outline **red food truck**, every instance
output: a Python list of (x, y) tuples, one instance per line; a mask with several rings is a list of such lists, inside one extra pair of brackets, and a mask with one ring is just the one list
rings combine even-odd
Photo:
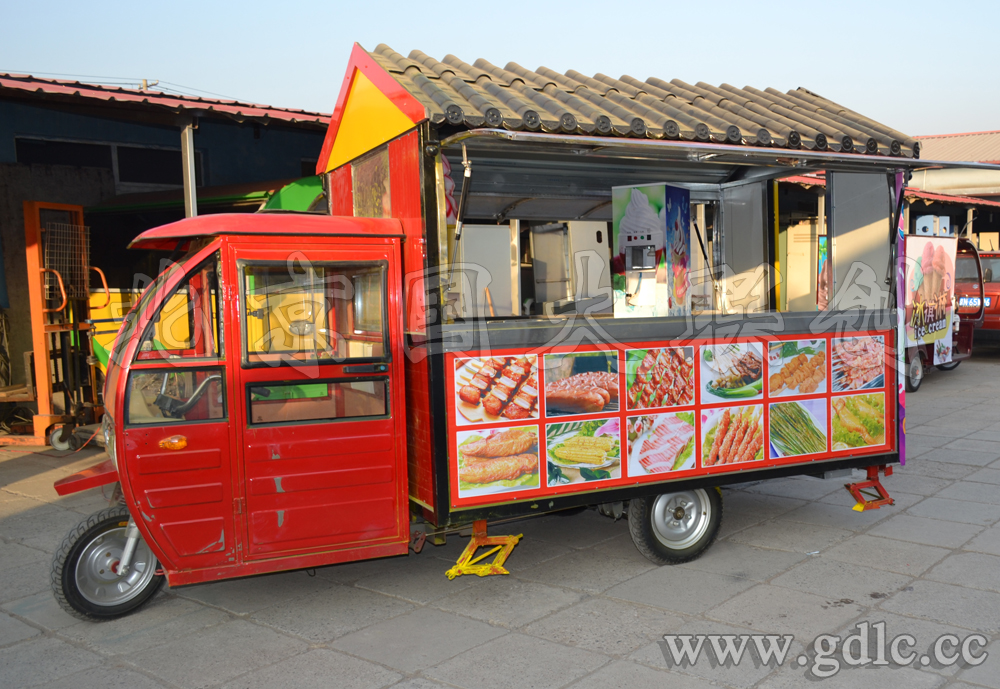
[[(105, 387), (107, 462), (56, 483), (60, 495), (115, 483), (117, 502), (71, 531), (54, 557), (53, 589), (61, 605), (73, 614), (100, 620), (140, 607), (166, 578), (173, 586), (406, 553), (414, 520), (430, 535), (485, 522), (598, 504), (607, 515), (627, 515), (637, 549), (659, 564), (691, 560), (712, 543), (722, 516), (721, 485), (795, 475), (834, 476), (867, 467), (871, 486), (904, 457), (899, 284), (902, 280), (900, 215), (904, 173), (917, 164), (918, 142), (802, 89), (782, 92), (555, 72), (459, 61), (355, 47), (317, 169), (324, 182), (324, 212), (200, 216), (144, 232), (131, 246), (174, 252), (172, 266), (154, 280), (128, 315), (114, 346)], [(831, 239), (828, 309), (816, 311), (816, 267), (781, 242), (781, 204), (775, 180), (805, 169), (827, 170), (825, 232)], [(867, 506), (891, 503), (884, 492)]]

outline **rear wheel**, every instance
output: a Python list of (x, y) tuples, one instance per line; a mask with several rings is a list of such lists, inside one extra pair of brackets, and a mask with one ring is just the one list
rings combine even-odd
[(916, 392), (919, 388), (922, 382), (924, 375), (924, 367), (923, 360), (919, 353), (915, 353), (907, 363), (906, 370), (905, 384), (907, 392)]
[(153, 596), (162, 584), (165, 576), (157, 574), (158, 562), (146, 543), (140, 537), (127, 572), (120, 574), (118, 567), (126, 542), (126, 533), (130, 517), (127, 507), (119, 505), (93, 514), (72, 529), (62, 543), (54, 556), (51, 573), (51, 582), (56, 600), (65, 611), (81, 619), (106, 620), (121, 616), (135, 610)]
[(630, 501), (628, 513), (629, 528), (632, 539), (640, 553), (656, 564), (678, 564), (692, 560), (701, 555), (716, 538), (721, 522), (723, 513), (721, 491), (717, 488), (693, 490), (634, 499)]
[(953, 370), (958, 367), (961, 361), (954, 361), (944, 364), (940, 364), (935, 367), (940, 370), (945, 371), (949, 371)]

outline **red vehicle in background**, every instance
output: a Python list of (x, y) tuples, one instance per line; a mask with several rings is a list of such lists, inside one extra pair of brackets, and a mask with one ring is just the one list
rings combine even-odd
[[(979, 253), (982, 270), (982, 293), (983, 315), (982, 322), (975, 326), (975, 342), (980, 344), (985, 343), (1000, 343), (1000, 251), (991, 251)], [(974, 312), (978, 304), (976, 290), (977, 276), (969, 268), (969, 264), (959, 262), (957, 269), (956, 291), (959, 299), (959, 314)]]

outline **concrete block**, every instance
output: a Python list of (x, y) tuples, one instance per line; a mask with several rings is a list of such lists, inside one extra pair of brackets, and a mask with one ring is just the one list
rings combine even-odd
[(752, 580), (698, 570), (675, 567), (660, 567), (630, 580), (607, 591), (605, 595), (611, 597), (682, 613), (696, 615), (716, 606), (754, 585)]
[(309, 596), (279, 603), (252, 613), (250, 619), (315, 643), (325, 643), (366, 626), (401, 615), (413, 609), (413, 605), (395, 598), (348, 586), (331, 585)]
[(420, 608), (408, 614), (391, 620), (380, 622), (343, 637), (332, 644), (334, 648), (404, 672), (417, 672), (487, 643), (489, 650), (481, 655), (489, 658), (495, 651), (495, 639), (505, 634), (504, 630), (460, 616), (428, 608)]
[(655, 564), (644, 558), (627, 560), (616, 558), (593, 549), (575, 551), (532, 567), (517, 571), (516, 575), (520, 579), (545, 583), (554, 583), (560, 586), (588, 593), (600, 593), (615, 585), (655, 568)]
[(517, 633), (511, 633), (479, 648), (475, 648), (426, 670), (424, 674), (434, 679), (463, 687), (482, 689), (553, 689), (564, 686), (609, 662), (607, 656), (555, 644), (551, 642)]
[(983, 553), (965, 552), (950, 555), (926, 574), (924, 578), (965, 587), (989, 591), (1000, 592), (1000, 557)]
[(931, 497), (907, 509), (906, 513), (915, 516), (983, 526), (991, 525), (1000, 520), (1000, 505), (989, 504), (960, 500)]
[(622, 661), (614, 661), (572, 685), (573, 689), (606, 689), (610, 687), (627, 687), (631, 689), (710, 689), (713, 684), (675, 672), (666, 672), (634, 663)]
[(768, 549), (777, 549), (800, 553), (809, 553), (815, 551), (820, 551), (852, 536), (853, 532), (843, 529), (829, 528), (817, 525), (791, 522), (779, 519), (752, 527), (733, 535), (730, 540)]
[(994, 526), (982, 531), (976, 536), (963, 545), (963, 549), (967, 550), (987, 553), (995, 555), (1000, 555), (1000, 527)]
[(860, 534), (825, 551), (822, 557), (911, 576), (918, 576), (946, 556), (950, 552), (944, 549), (864, 534)]
[(495, 625), (510, 628), (520, 627), (555, 611), (578, 602), (583, 597), (580, 593), (539, 583), (521, 580), (512, 576), (496, 575), (484, 578), (470, 577), (471, 585), (465, 589), (435, 602), (435, 606), (443, 610), (463, 615)]
[(222, 689), (272, 689), (276, 687), (285, 687), (297, 689), (328, 689), (333, 686), (339, 689), (379, 689), (390, 686), (402, 679), (402, 675), (375, 664), (327, 649), (317, 648), (305, 653), (288, 658), (255, 672), (249, 673), (226, 684)]
[(765, 581), (793, 566), (807, 557), (804, 553), (798, 553), (760, 548), (733, 541), (718, 541), (697, 559), (678, 566), (682, 568), (705, 571), (723, 575), (758, 581)]
[(71, 674), (99, 665), (102, 660), (99, 656), (51, 637), (35, 637), (7, 647), (0, 649), (0, 686), (12, 688), (31, 687), (54, 681)]
[(902, 615), (935, 621), (971, 630), (995, 633), (1000, 630), (1000, 594), (931, 581), (917, 580), (911, 586), (882, 602), (879, 606), (884, 610)]
[(892, 517), (869, 530), (870, 535), (878, 536), (951, 549), (960, 547), (984, 528), (973, 524), (964, 524), (932, 518), (919, 517), (904, 513)]
[(864, 612), (864, 608), (857, 603), (766, 584), (760, 584), (707, 612), (705, 617), (738, 626), (745, 626), (769, 634), (793, 634), (802, 639), (810, 639), (833, 628), (837, 628)]
[(248, 672), (262, 668), (305, 651), (307, 644), (243, 620), (235, 620), (187, 635), (183, 638), (123, 657), (129, 664), (169, 683), (189, 688), (203, 688), (223, 683)]
[(591, 598), (539, 620), (521, 629), (523, 633), (550, 640), (556, 643), (617, 657), (623, 657), (645, 645), (658, 640), (666, 633), (672, 633), (686, 622), (684, 618), (656, 608), (603, 598)]
[(8, 614), (0, 614), (0, 646), (5, 646), (16, 643), (40, 634), (41, 633), (38, 629), (12, 617)]
[(856, 603), (866, 606), (888, 597), (900, 590), (912, 581), (912, 577), (819, 556), (809, 559), (781, 575), (771, 580), (770, 585), (783, 587), (814, 594), (833, 600)]

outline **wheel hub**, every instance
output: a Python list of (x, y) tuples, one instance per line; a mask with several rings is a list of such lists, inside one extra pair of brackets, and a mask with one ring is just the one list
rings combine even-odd
[(701, 538), (709, 527), (711, 519), (711, 508), (710, 503), (702, 488), (697, 490), (661, 495), (655, 499), (651, 513), (652, 530), (655, 537), (664, 545), (673, 549), (683, 549), (691, 546)]
[(75, 570), (75, 578), (79, 592), (89, 602), (103, 606), (115, 606), (126, 602), (142, 592), (151, 579), (155, 576), (156, 560), (143, 540), (139, 541), (127, 572), (120, 574), (119, 567), (126, 540), (126, 528), (119, 528), (98, 535), (83, 548)]

